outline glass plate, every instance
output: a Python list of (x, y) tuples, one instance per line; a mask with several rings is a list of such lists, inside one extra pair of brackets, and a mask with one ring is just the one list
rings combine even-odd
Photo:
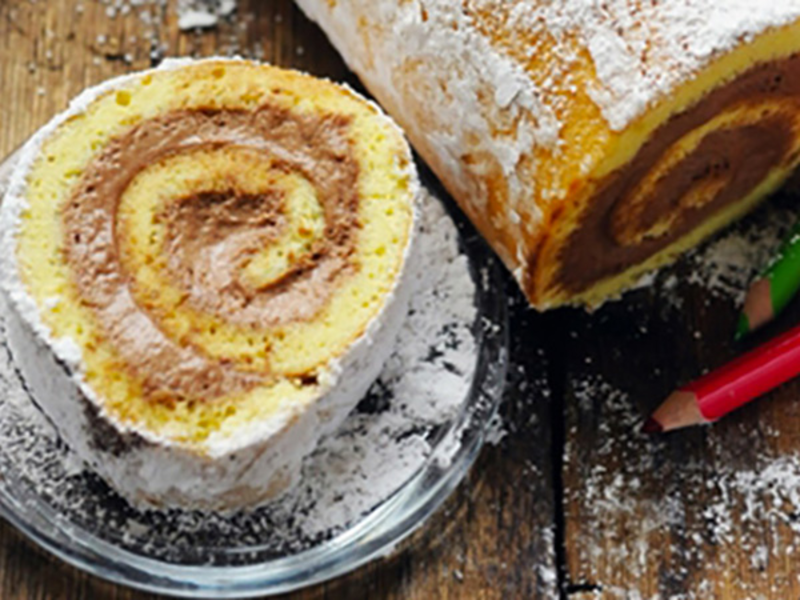
[[(187, 597), (243, 597), (282, 593), (340, 576), (373, 559), (388, 554), (436, 510), (460, 482), (477, 455), (502, 394), (507, 362), (507, 320), (503, 278), (497, 261), (462, 217), (448, 215), (440, 202), (430, 197), (423, 211), (424, 274), (396, 349), (374, 386), (337, 433), (324, 440), (304, 464), (301, 484), (283, 498), (255, 511), (230, 515), (182, 511), (140, 511), (132, 508), (84, 466), (60, 440), (28, 392), (6, 343), (4, 300), (0, 318), (0, 514), (36, 542), (69, 563), (109, 580), (145, 590)], [(0, 165), (0, 198), (4, 191), (13, 156)]]

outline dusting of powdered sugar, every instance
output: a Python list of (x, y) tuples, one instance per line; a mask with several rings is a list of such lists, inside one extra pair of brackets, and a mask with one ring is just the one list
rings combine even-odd
[(236, 0), (178, 0), (178, 25), (179, 29), (183, 30), (214, 27), (219, 23), (220, 19), (230, 16), (237, 8), (237, 4)]
[[(485, 212), (489, 199), (486, 190), (472, 184), (462, 159), (469, 152), (476, 157), (491, 156), (494, 160), (485, 168), (500, 168), (503, 176), (498, 185), (507, 186), (508, 207), (516, 217), (507, 226), (515, 239), (522, 239), (524, 229), (533, 230), (541, 220), (542, 212), (533, 199), (535, 182), (518, 169), (521, 160), (535, 147), (552, 148), (558, 143), (562, 125), (558, 115), (531, 86), (525, 70), (519, 63), (493, 49), (490, 41), (472, 26), (470, 16), (459, 3), (443, 0), (426, 1), (424, 8), (413, 2), (347, 0), (331, 3), (320, 0), (298, 0), (297, 5), (313, 20), (319, 23), (352, 70), (366, 82), (374, 95), (399, 123), (404, 124), (412, 137), (417, 134), (416, 144), (436, 153), (439, 178), (449, 183), (460, 199), (474, 205), (473, 213)], [(513, 264), (516, 255), (525, 256), (521, 243), (517, 248), (496, 248), (506, 264)], [(437, 65), (437, 72), (448, 74), (439, 82), (430, 76), (429, 65)], [(421, 132), (414, 125), (420, 123), (427, 123)], [(384, 36), (375, 32), (392, 32)]]
[(576, 59), (573, 39), (579, 39), (591, 56), (597, 78), (597, 84), (587, 89), (613, 130), (622, 130), (659, 100), (671, 93), (677, 86), (693, 77), (713, 60), (763, 32), (786, 25), (800, 18), (800, 0), (761, 0), (755, 10), (752, 0), (662, 0), (658, 2), (563, 0), (556, 2), (542, 2), (538, 0), (471, 0), (470, 4), (483, 11), (496, 14), (502, 11), (508, 14), (506, 37), (512, 39), (517, 35), (529, 40), (531, 35), (549, 46), (557, 59), (550, 62), (568, 65)]
[[(680, 598), (695, 600), (714, 597), (712, 580), (689, 581), (680, 578), (691, 576), (695, 565), (717, 564), (722, 572), (749, 572), (737, 582), (744, 598), (773, 584), (768, 566), (771, 561), (780, 561), (800, 550), (800, 455), (794, 452), (783, 454), (769, 448), (769, 439), (779, 435), (778, 431), (759, 430), (744, 422), (731, 431), (709, 431), (708, 435), (672, 440), (665, 436), (654, 437), (641, 433), (642, 410), (626, 392), (619, 390), (598, 374), (585, 374), (570, 382), (572, 402), (567, 411), (569, 432), (564, 453), (566, 505), (579, 530), (580, 542), (572, 567), (583, 578), (603, 591), (603, 597), (619, 600), (638, 597), (642, 590), (631, 589), (632, 582), (657, 579), (662, 557), (669, 556), (669, 571), (681, 590), (687, 590)], [(685, 450), (686, 443), (692, 443), (691, 458), (676, 461), (673, 452)]]
[[(338, 432), (323, 441), (304, 464), (301, 483), (280, 499), (255, 511), (230, 515), (181, 511), (139, 511), (131, 508), (75, 458), (34, 403), (5, 345), (0, 346), (0, 464), (3, 468), (3, 483), (18, 497), (35, 505), (46, 503), (64, 522), (139, 554), (170, 562), (189, 564), (248, 564), (300, 552), (340, 533), (379, 506), (431, 460), (444, 467), (461, 434), (455, 429), (473, 398), (479, 339), (495, 329), (480, 327), (484, 318), (478, 307), (480, 273), (473, 274), (455, 225), (439, 202), (426, 194), (421, 211), (419, 282), (395, 350), (370, 392)], [(5, 338), (5, 321), (0, 319), (0, 340)]]
[[(469, 214), (492, 214), (505, 235), (494, 240), (493, 247), (523, 287), (537, 249), (529, 244), (552, 205), (569, 196), (572, 176), (550, 180), (537, 172), (546, 165), (541, 156), (558, 156), (574, 136), (565, 121), (578, 105), (575, 99), (588, 94), (612, 130), (621, 131), (708, 67), (713, 61), (763, 33), (800, 19), (800, 0), (763, 0), (754, 11), (752, 0), (664, 0), (645, 2), (629, 0), (486, 0), (399, 2), (392, 0), (296, 0), (299, 7), (322, 28), (348, 64), (392, 116), (405, 127), (416, 148), (434, 165), (437, 174)], [(590, 176), (607, 156), (603, 152), (588, 153), (579, 161), (580, 177)], [(487, 209), (492, 197), (502, 197), (505, 215)], [(490, 173), (492, 186), (485, 184)]]
[(741, 225), (727, 231), (707, 244), (689, 254), (686, 260), (691, 269), (688, 279), (689, 283), (702, 287), (715, 297), (731, 300), (740, 306), (743, 301), (746, 291), (756, 275), (770, 260), (775, 254), (792, 224), (793, 214), (767, 205), (765, 209)]
[(754, 213), (735, 225), (724, 230), (705, 243), (684, 255), (676, 265), (665, 267), (661, 271), (647, 275), (643, 281), (644, 285), (653, 285), (663, 299), (674, 308), (680, 309), (683, 304), (683, 296), (680, 291), (679, 283), (684, 282), (702, 289), (711, 297), (724, 301), (737, 307), (741, 306), (749, 286), (757, 275), (774, 256), (797, 217), (789, 196), (783, 196), (777, 200), (767, 203)]

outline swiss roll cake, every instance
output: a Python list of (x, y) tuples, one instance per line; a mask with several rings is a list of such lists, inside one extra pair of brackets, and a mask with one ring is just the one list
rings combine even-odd
[(298, 4), (318, 23), (375, 96), (406, 131), (415, 146), (516, 277), (533, 307), (544, 309), (565, 304), (597, 305), (637, 283), (643, 274), (669, 262), (706, 237), (749, 211), (783, 183), (800, 161), (800, 0), (686, 0), (585, 2), (570, 0), (420, 0), (402, 3), (391, 0), (298, 0)]
[(322, 436), (332, 432), (366, 392), (390, 352), (405, 314), (414, 276), (412, 271), (419, 184), (409, 148), (400, 130), (375, 106), (344, 87), (300, 73), (245, 61), (212, 59), (201, 61), (172, 61), (155, 70), (122, 77), (86, 91), (33, 137), (23, 150), (0, 211), (3, 286), (11, 306), (9, 337), (12, 351), (34, 399), (75, 452), (124, 497), (136, 505), (230, 510), (254, 506), (282, 493), (299, 478), (301, 462)]

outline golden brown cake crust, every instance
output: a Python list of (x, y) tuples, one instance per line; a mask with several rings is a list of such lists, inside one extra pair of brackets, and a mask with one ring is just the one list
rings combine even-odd
[[(797, 117), (783, 121), (792, 130), (792, 148), (775, 154), (763, 180), (731, 202), (708, 214), (699, 226), (660, 245), (630, 268), (615, 260), (620, 271), (605, 265), (601, 279), (587, 287), (564, 283), (562, 262), (574, 231), (595, 201), (595, 189), (613, 172), (630, 162), (666, 121), (700, 103), (707, 94), (759, 64), (787, 58), (800, 51), (800, 1), (764, 0), (756, 12), (748, 2), (719, 3), (713, 0), (665, 0), (656, 3), (619, 0), (598, 3), (575, 0), (463, 0), (374, 0), (298, 0), (298, 4), (319, 23), (375, 96), (405, 128), (415, 146), (516, 277), (532, 304), (541, 309), (565, 303), (596, 304), (634, 283), (644, 271), (657, 267), (753, 206), (784, 180), (793, 165), (783, 164), (783, 156), (793, 156), (797, 138)], [(714, 186), (693, 190), (686, 202), (695, 202), (691, 195), (714, 196)], [(590, 246), (575, 250), (591, 256), (603, 250)], [(786, 112), (797, 114), (796, 102), (787, 101)], [(679, 144), (693, 144), (692, 131)], [(725, 129), (730, 123), (722, 121), (715, 126)]]

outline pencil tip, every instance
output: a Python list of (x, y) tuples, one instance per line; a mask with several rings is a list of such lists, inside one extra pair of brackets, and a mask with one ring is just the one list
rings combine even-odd
[(745, 337), (749, 333), (750, 329), (749, 319), (745, 313), (741, 313), (738, 322), (736, 331), (734, 337), (734, 341), (739, 341)]
[(658, 421), (651, 417), (643, 424), (642, 428), (642, 432), (648, 434), (654, 434), (662, 432), (664, 428)]

